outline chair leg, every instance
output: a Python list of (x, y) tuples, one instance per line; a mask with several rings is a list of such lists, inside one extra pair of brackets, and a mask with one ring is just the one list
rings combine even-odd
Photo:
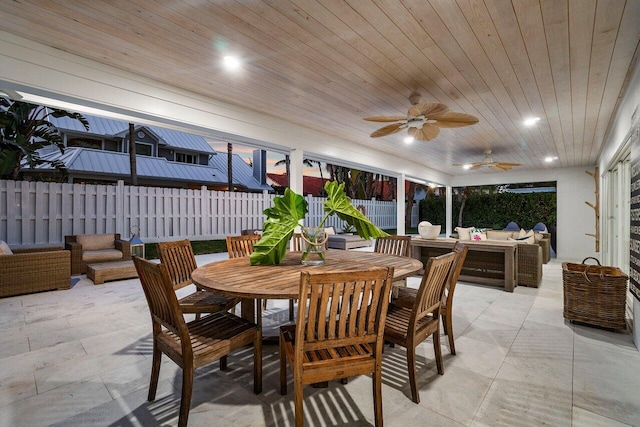
[(287, 395), (286, 370), (286, 357), (284, 345), (283, 340), (281, 335), (279, 342), (280, 352), (280, 391), (281, 395)]
[(223, 356), (219, 359), (219, 367), (220, 371), (225, 371), (227, 368), (227, 355)]
[(441, 347), (440, 343), (439, 328), (438, 329), (433, 335), (433, 342), (434, 350), (436, 361), (438, 374), (443, 375), (444, 371), (442, 357)]
[(195, 320), (199, 320), (201, 317), (201, 313), (196, 313), (195, 316)]
[(408, 372), (409, 376), (412, 399), (413, 403), (419, 403), (420, 401), (417, 385), (416, 359), (415, 346), (410, 342), (407, 348), (407, 356)]
[(442, 317), (443, 321), (443, 326), (445, 330), (445, 333), (448, 337), (449, 344), (450, 350), (450, 354), (454, 355), (456, 354), (454, 340), (451, 315), (452, 314), (448, 313)]
[(160, 349), (158, 349), (154, 339), (153, 350), (152, 367), (148, 397), (148, 401), (152, 401), (156, 399), (155, 398), (160, 370), (162, 353)]
[(294, 400), (295, 422), (295, 427), (303, 427), (304, 420), (303, 403), (303, 385), (302, 381), (294, 377)]
[(294, 301), (295, 300), (291, 299), (289, 301), (289, 320), (290, 322), (294, 321)]
[(178, 426), (181, 427), (186, 427), (188, 419), (189, 413), (192, 394), (193, 383), (194, 373), (193, 361), (186, 361), (185, 365), (189, 365), (183, 368), (183, 377), (182, 392), (180, 408), (180, 412)]
[(376, 363), (376, 368), (373, 374), (373, 389), (374, 407), (375, 427), (382, 427), (383, 423), (382, 404), (382, 394), (381, 390), (382, 386), (381, 375), (381, 363)]
[(262, 307), (265, 311), (267, 308), (267, 299), (263, 299), (265, 300), (262, 300)]
[(261, 331), (259, 328), (256, 333), (256, 337), (253, 346), (254, 344), (254, 393), (259, 395), (262, 391), (262, 336)]

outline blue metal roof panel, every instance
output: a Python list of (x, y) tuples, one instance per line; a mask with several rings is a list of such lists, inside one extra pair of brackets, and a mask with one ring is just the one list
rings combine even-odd
[[(224, 185), (226, 181), (226, 175), (220, 170), (215, 167), (172, 162), (165, 159), (138, 155), (137, 160), (137, 173), (139, 177), (156, 178), (164, 178), (183, 181), (200, 182), (209, 184)], [(65, 162), (69, 171), (85, 172), (129, 176), (129, 157), (127, 153), (119, 153), (83, 148), (73, 147), (65, 150), (65, 154), (55, 153), (42, 157), (48, 160), (60, 159)], [(48, 164), (38, 166), (39, 169), (52, 169)]]
[[(201, 152), (215, 154), (215, 152), (202, 136), (187, 133), (165, 128), (136, 124), (136, 130), (143, 127), (148, 129), (159, 138), (161, 143), (171, 147), (180, 148), (190, 151)], [(88, 133), (95, 135), (125, 138), (128, 132), (128, 122), (84, 114), (85, 117), (89, 123), (90, 128)], [(67, 117), (55, 118), (51, 117), (50, 121), (61, 130), (87, 133), (81, 122)]]

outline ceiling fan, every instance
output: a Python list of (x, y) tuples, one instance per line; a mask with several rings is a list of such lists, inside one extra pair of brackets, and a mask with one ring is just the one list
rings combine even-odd
[(409, 109), (406, 116), (379, 116), (365, 117), (364, 120), (378, 122), (397, 122), (378, 129), (370, 135), (373, 138), (385, 136), (398, 132), (406, 128), (410, 136), (417, 140), (425, 141), (429, 141), (437, 137), (441, 128), (452, 128), (473, 125), (480, 120), (476, 117), (468, 114), (455, 112), (450, 111), (447, 105), (437, 102), (430, 102), (420, 103), (421, 95), (415, 92), (408, 98), (412, 105)]
[(518, 166), (522, 166), (522, 164), (518, 163), (498, 162), (494, 162), (491, 155), (492, 151), (490, 149), (484, 151), (485, 156), (483, 160), (479, 162), (465, 164), (457, 163), (453, 164), (453, 166), (463, 166), (465, 169), (474, 170), (478, 169), (482, 167), (487, 167), (493, 170), (498, 171), (507, 171), (512, 169), (512, 167)]

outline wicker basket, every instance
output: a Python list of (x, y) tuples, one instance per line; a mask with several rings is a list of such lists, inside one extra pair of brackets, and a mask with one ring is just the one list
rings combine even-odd
[[(617, 267), (601, 266), (599, 261), (591, 256), (583, 260), (581, 264), (563, 262), (564, 318), (572, 321), (576, 321), (599, 327), (615, 329), (626, 329), (625, 315), (626, 293), (628, 276)], [(586, 265), (585, 263), (589, 258), (596, 261), (598, 265)]]

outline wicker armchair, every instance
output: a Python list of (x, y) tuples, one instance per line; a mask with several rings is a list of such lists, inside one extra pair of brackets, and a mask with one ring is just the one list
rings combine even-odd
[(59, 247), (47, 248), (13, 250), (13, 255), (0, 255), (0, 297), (10, 296), (52, 290), (69, 289), (71, 277), (70, 268), (70, 252)]
[[(65, 236), (65, 249), (71, 250), (71, 274), (75, 275), (79, 274), (83, 274), (87, 272), (87, 266), (90, 264), (115, 261), (131, 260), (130, 246), (129, 242), (120, 238), (120, 234), (97, 234), (95, 235), (75, 235)], [(84, 242), (91, 242), (90, 247)]]
[(542, 245), (536, 244), (518, 244), (518, 258), (517, 279), (518, 285), (521, 285), (529, 287), (538, 287), (540, 283), (542, 276), (543, 252)]

